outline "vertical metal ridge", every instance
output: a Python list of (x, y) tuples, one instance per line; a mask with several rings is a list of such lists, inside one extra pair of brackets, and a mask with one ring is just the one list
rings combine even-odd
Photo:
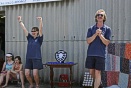
[[(5, 20), (5, 25), (6, 25), (5, 29), (6, 39), (5, 37), (6, 48), (6, 52), (12, 52), (16, 55), (20, 55), (22, 58), (23, 64), (25, 64), (26, 49), (27, 45), (27, 41), (22, 29), (21, 28), (17, 20), (17, 16), (20, 15), (22, 16), (22, 20), (24, 23), (29, 32), (30, 32), (32, 27), (35, 26), (39, 26), (38, 20), (35, 18), (38, 16), (42, 16), (43, 18), (43, 27), (44, 39), (42, 47), (42, 55), (43, 63), (45, 63), (49, 61), (55, 61), (55, 57), (54, 56), (55, 52), (61, 49), (65, 50), (67, 52), (68, 56), (66, 61), (72, 61), (78, 63), (74, 68), (73, 72), (74, 74), (74, 80), (80, 84), (83, 80), (83, 76), (85, 68), (84, 65), (85, 64), (86, 52), (88, 46), (86, 42), (86, 37), (87, 29), (91, 26), (95, 24), (94, 15), (95, 17), (95, 12), (99, 9), (103, 9), (106, 11), (107, 15), (107, 21), (104, 23), (111, 27), (112, 31), (112, 40), (124, 40), (131, 39), (130, 31), (131, 25), (130, 27), (131, 19), (130, 15), (131, 13), (130, 9), (131, 1), (129, 0), (98, 0), (64, 0), (62, 1), (57, 2), (41, 3), (37, 3), (20, 5), (10, 6), (0, 7), (0, 10), (5, 10), (6, 19)], [(44, 71), (40, 72), (41, 77), (43, 77), (45, 81), (49, 82), (49, 68), (45, 68)], [(62, 72), (67, 73), (68, 73), (68, 69), (59, 69), (61, 70), (55, 69), (55, 79), (57, 79), (56, 73), (57, 74), (61, 74)]]

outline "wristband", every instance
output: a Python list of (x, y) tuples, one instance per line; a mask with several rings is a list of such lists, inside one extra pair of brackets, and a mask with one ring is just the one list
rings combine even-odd
[(22, 21), (19, 21), (20, 24)]

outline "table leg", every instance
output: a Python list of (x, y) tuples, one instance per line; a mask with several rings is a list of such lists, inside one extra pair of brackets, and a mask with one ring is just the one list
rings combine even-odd
[(54, 87), (53, 78), (54, 75), (53, 68), (54, 67), (50, 67), (50, 82), (51, 88), (53, 88)]
[(72, 67), (70, 67), (70, 84), (71, 88), (72, 88)]

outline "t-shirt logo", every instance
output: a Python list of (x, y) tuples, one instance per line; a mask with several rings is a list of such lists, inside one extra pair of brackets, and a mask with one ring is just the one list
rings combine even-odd
[(37, 40), (39, 39), (35, 39), (35, 42), (39, 41)]
[(102, 31), (102, 35), (106, 34), (105, 33), (105, 31)]

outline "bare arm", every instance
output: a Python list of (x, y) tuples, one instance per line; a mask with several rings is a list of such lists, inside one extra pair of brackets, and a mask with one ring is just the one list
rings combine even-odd
[(25, 26), (24, 25), (24, 24), (21, 19), (21, 16), (18, 16), (18, 20), (20, 25), (24, 32), (26, 36), (28, 36), (28, 32)]
[(37, 18), (39, 22), (39, 34), (41, 38), (42, 35), (42, 30), (43, 26), (42, 17), (37, 17)]
[(108, 46), (108, 45), (110, 42), (111, 41), (107, 39), (101, 34), (99, 34), (99, 36), (103, 43), (107, 46)]
[(19, 70), (15, 70), (16, 72), (20, 72), (22, 69), (23, 65), (21, 63)]
[(87, 39), (87, 43), (89, 44), (94, 41), (94, 39), (99, 35), (97, 34), (101, 34), (101, 30), (99, 29), (97, 29), (95, 34), (92, 36), (88, 38)]
[(15, 66), (14, 64), (11, 70), (12, 73), (18, 73), (14, 71), (14, 66)]
[(95, 37), (96, 39), (97, 34), (96, 33), (91, 37), (87, 38), (87, 43), (89, 44), (94, 41)]

